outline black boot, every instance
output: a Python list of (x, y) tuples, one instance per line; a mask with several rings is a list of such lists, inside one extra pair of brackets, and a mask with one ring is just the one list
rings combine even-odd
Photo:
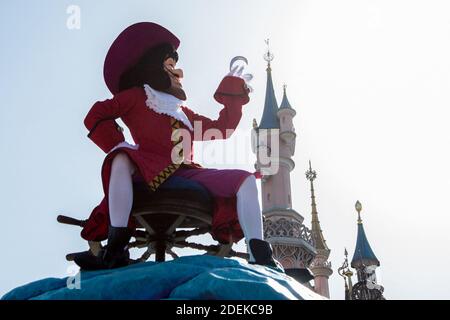
[(249, 239), (249, 248), (255, 260), (254, 262), (248, 262), (251, 264), (256, 264), (270, 267), (276, 269), (277, 271), (284, 272), (284, 268), (282, 266), (273, 256), (273, 252), (272, 247), (270, 243), (266, 241), (258, 239)]
[(126, 247), (130, 240), (132, 233), (130, 229), (126, 227), (114, 227), (110, 226), (109, 229), (107, 246), (101, 250), (98, 256), (93, 255), (90, 251), (82, 252), (74, 256), (74, 262), (83, 270), (96, 270), (117, 268), (127, 266), (129, 263), (129, 253)]

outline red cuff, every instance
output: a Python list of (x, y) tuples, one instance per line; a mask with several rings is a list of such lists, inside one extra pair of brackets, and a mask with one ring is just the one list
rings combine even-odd
[(252, 174), (254, 175), (256, 179), (262, 179), (262, 175), (260, 171), (256, 171)]
[(121, 142), (126, 141), (122, 132), (123, 129), (113, 120), (103, 120), (98, 123), (91, 131), (88, 136), (92, 141), (106, 153), (107, 153), (114, 147)]
[(244, 79), (238, 77), (230, 76), (226, 76), (221, 82), (218, 87), (214, 95), (215, 100), (221, 104), (225, 104), (229, 98), (240, 103), (240, 105), (244, 105), (249, 102), (249, 95), (248, 97), (249, 90), (246, 85)]

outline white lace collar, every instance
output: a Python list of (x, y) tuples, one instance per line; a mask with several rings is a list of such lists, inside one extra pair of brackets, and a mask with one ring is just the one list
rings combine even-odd
[(144, 89), (147, 97), (146, 104), (149, 108), (157, 113), (161, 114), (165, 114), (174, 118), (180, 121), (186, 125), (192, 132), (193, 130), (192, 125), (188, 118), (181, 108), (183, 101), (179, 99), (174, 96), (164, 92), (158, 91), (152, 88), (148, 84), (144, 84)]

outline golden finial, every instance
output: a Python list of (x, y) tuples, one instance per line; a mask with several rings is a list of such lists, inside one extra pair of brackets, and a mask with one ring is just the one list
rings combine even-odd
[(343, 278), (345, 286), (345, 297), (346, 301), (351, 299), (353, 286), (351, 277), (353, 276), (353, 272), (350, 270), (348, 260), (348, 253), (345, 247), (344, 251), (345, 259), (342, 265), (338, 270), (338, 274)]
[(317, 174), (315, 170), (312, 170), (311, 162), (309, 159), (309, 170), (305, 173), (308, 180), (312, 181), (311, 182), (315, 180), (317, 176)]
[(355, 208), (358, 213), (358, 224), (362, 224), (362, 220), (360, 215), (361, 209), (362, 211), (362, 206), (360, 202), (358, 200), (355, 204)]

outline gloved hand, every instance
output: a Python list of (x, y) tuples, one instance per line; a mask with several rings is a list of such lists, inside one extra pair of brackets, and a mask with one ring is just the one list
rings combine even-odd
[(231, 60), (230, 71), (227, 75), (228, 76), (232, 76), (242, 78), (245, 82), (246, 87), (248, 88), (249, 92), (253, 92), (253, 88), (249, 85), (249, 82), (253, 79), (253, 75), (249, 73), (242, 74), (245, 67), (243, 66), (239, 66), (238, 64), (234, 64), (234, 62), (241, 60), (245, 62), (247, 65), (247, 59), (244, 57), (237, 56), (239, 57), (236, 57)]
[(139, 144), (133, 145), (125, 141), (122, 141), (110, 150), (109, 153), (110, 153), (117, 149), (122, 147), (131, 149), (136, 150), (140, 149), (139, 148)]

